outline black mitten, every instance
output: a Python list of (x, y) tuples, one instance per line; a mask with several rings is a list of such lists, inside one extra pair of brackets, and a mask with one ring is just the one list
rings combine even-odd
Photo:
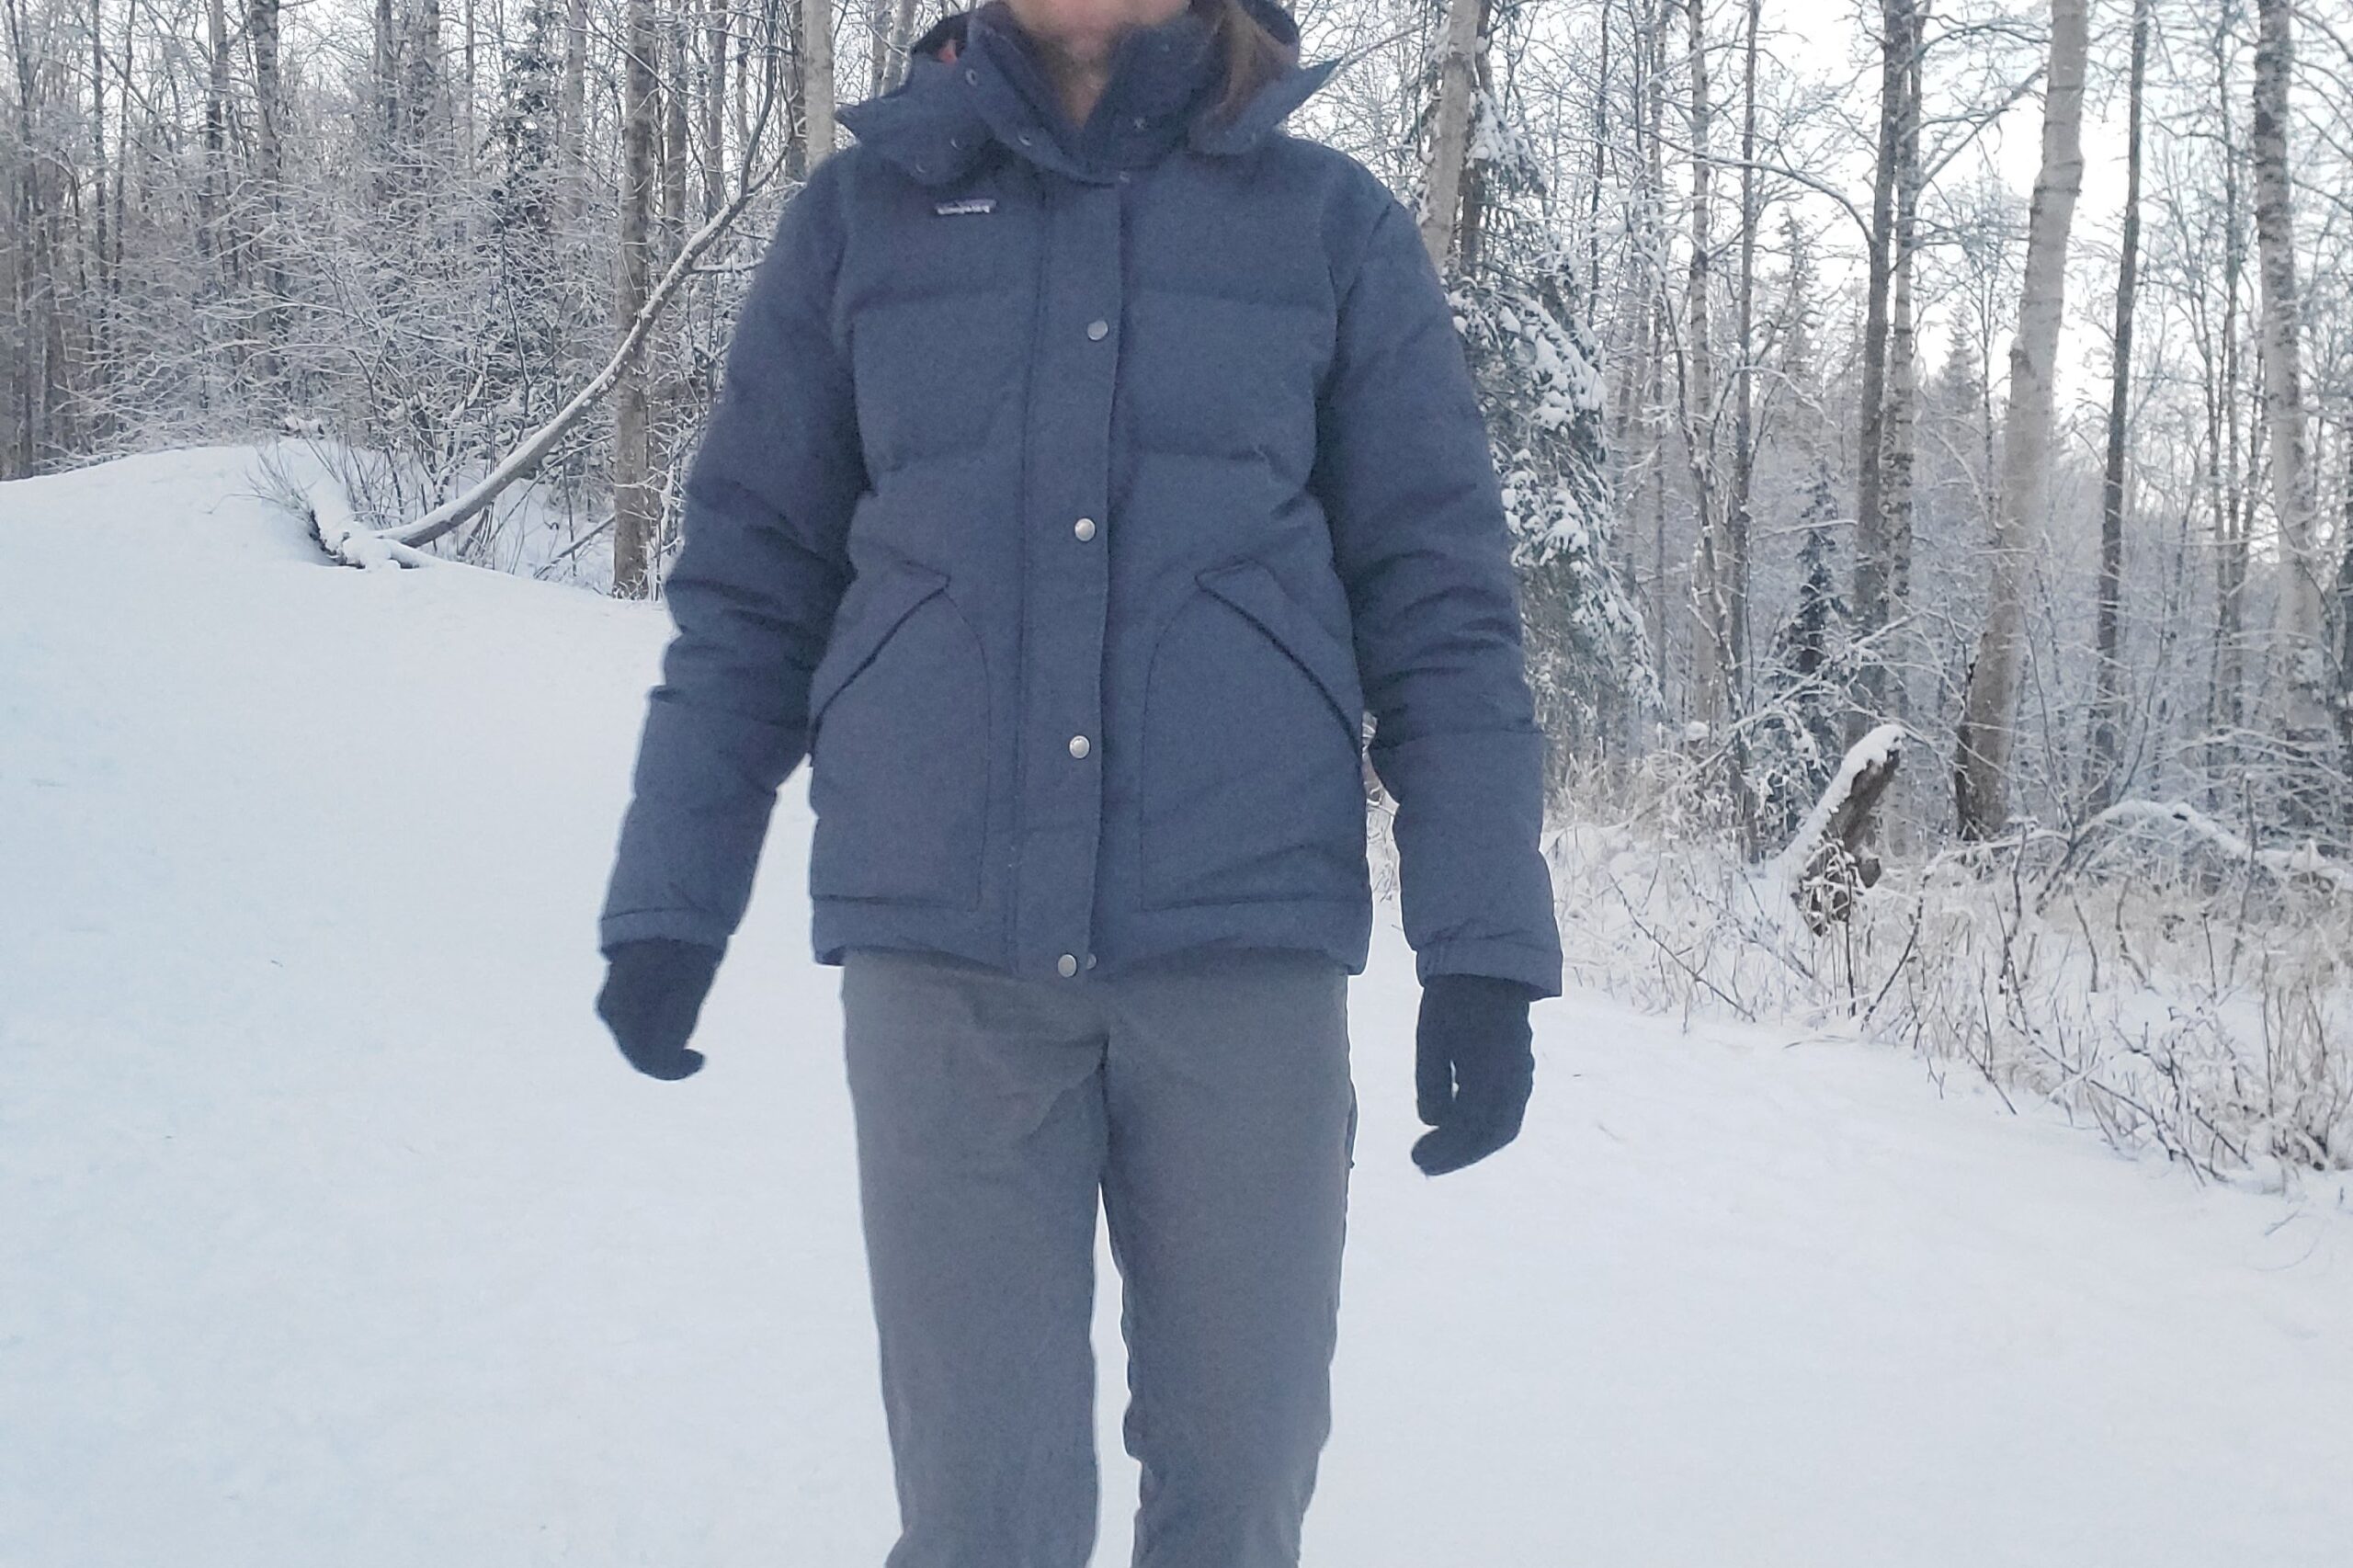
[(1418, 1017), (1416, 1060), (1417, 1108), (1421, 1119), (1435, 1130), (1416, 1141), (1411, 1156), (1426, 1175), (1438, 1176), (1472, 1164), (1509, 1143), (1518, 1133), (1532, 1088), (1533, 1063), (1529, 1008), (1537, 993), (1520, 983), (1481, 975), (1437, 974), (1425, 984)]
[(597, 1014), (608, 1026), (622, 1053), (638, 1071), (659, 1080), (687, 1078), (704, 1065), (705, 1057), (687, 1045), (720, 961), (720, 950), (697, 943), (666, 939), (642, 939), (618, 944), (608, 952), (609, 972), (595, 1004)]

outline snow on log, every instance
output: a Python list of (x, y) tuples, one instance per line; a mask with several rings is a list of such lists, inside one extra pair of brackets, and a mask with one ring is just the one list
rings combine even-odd
[(1906, 731), (1893, 722), (1879, 724), (1848, 749), (1838, 771), (1791, 838), (1768, 867), (1768, 876), (1792, 899), (1817, 935), (1847, 916), (1857, 895), (1878, 881), (1880, 863), (1862, 850), (1862, 841), (1872, 812), (1899, 767)]
[(2293, 849), (2259, 848), (2211, 816), (2184, 801), (2118, 801), (2086, 822), (2081, 836), (2086, 838), (2103, 829), (2128, 830), (2147, 827), (2174, 827), (2207, 844), (2230, 860), (2256, 867), (2283, 881), (2307, 879), (2342, 894), (2353, 894), (2353, 867), (2326, 858), (2311, 840)]

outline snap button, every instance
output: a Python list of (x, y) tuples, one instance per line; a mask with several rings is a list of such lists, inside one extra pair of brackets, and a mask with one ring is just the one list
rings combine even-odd
[(1087, 737), (1082, 734), (1073, 736), (1068, 744), (1069, 754), (1075, 759), (1084, 759), (1090, 754), (1091, 744)]
[(1023, 146), (1032, 145), (1032, 138), (1030, 134), (1025, 131), (1017, 133), (1017, 142)]
[(1090, 971), (1097, 966), (1097, 957), (1091, 953), (1085, 958), (1084, 967)]
[(963, 74), (968, 84), (976, 84), (978, 80), (978, 74), (976, 69), (968, 67)]
[(1065, 978), (1073, 977), (1077, 973), (1079, 966), (1077, 957), (1069, 953), (1064, 953), (1056, 960), (1056, 968), (1059, 974)]
[(1108, 323), (1099, 318), (1089, 323), (1086, 329), (1086, 336), (1091, 340), (1099, 341), (1108, 335)]
[(1093, 518), (1081, 517), (1074, 525), (1074, 534), (1080, 542), (1091, 541), (1097, 533), (1097, 524)]

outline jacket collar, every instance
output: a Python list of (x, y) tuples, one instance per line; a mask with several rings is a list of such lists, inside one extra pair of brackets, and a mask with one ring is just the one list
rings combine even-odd
[[(1153, 163), (1181, 142), (1203, 153), (1230, 155), (1246, 152), (1318, 88), (1341, 62), (1337, 58), (1289, 68), (1257, 93), (1231, 120), (1220, 122), (1212, 111), (1223, 76), (1208, 25), (1189, 6), (1164, 23), (1130, 29), (1115, 44), (1109, 80), (1086, 127), (1071, 125), (1033, 49), (1003, 0), (944, 17), (912, 49), (907, 77), (890, 92), (845, 108), (837, 117), (861, 140), (925, 185), (943, 185), (963, 176), (992, 142), (1070, 177), (1098, 183), (1117, 178), (1118, 171)], [(1296, 24), (1274, 0), (1244, 0), (1259, 20), (1286, 41), (1297, 40)]]

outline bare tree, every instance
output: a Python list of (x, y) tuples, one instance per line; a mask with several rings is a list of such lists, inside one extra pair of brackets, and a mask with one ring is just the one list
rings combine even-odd
[(2018, 330), (2012, 346), (1999, 505), (1990, 566), (1987, 610), (1966, 687), (1958, 735), (1955, 778), (1957, 827), (1965, 838), (1991, 837), (2007, 826), (2015, 717), (2024, 649), (2025, 581), (2032, 533), (2041, 523), (2050, 491), (2056, 354), (2063, 318), (2065, 262), (2074, 210), (2082, 184), (2081, 115), (2088, 45), (2087, 0), (2052, 0), (2040, 169), (2031, 203)]
[[(2320, 666), (2322, 577), (2314, 537), (2316, 506), (2304, 405), (2288, 129), (2293, 51), (2291, 0), (2256, 0), (2258, 32), (2255, 60), (2251, 145), (2255, 181), (2255, 214), (2263, 296), (2260, 351), (2278, 559), (2271, 666), (2272, 702), (2282, 740), (2295, 752), (2309, 752), (2327, 733)], [(2290, 790), (2301, 817), (2314, 812), (2307, 780), (2297, 780)]]
[[(1877, 153), (1873, 171), (1866, 271), (1865, 321), (1861, 347), (1855, 534), (1853, 608), (1858, 634), (1868, 638), (1885, 629), (1891, 619), (1894, 551), (1885, 504), (1889, 363), (1893, 288), (1897, 267), (1896, 228), (1897, 188), (1913, 109), (1909, 99), (1917, 77), (1913, 65), (1918, 51), (1918, 0), (1881, 0), (1881, 84)], [(1853, 715), (1853, 739), (1876, 723), (1889, 707), (1886, 675), (1876, 661), (1862, 673), (1867, 710)]]
[[(657, 93), (655, 69), (659, 41), (653, 0), (625, 0), (626, 60), (618, 278), (614, 312), (617, 331), (626, 332), (642, 311), (650, 283), (652, 217), (655, 196)], [(630, 597), (649, 591), (648, 551), (658, 513), (650, 481), (649, 406), (646, 361), (641, 347), (626, 354), (614, 391), (615, 421), (612, 462), (614, 592)]]
[(1449, 0), (1438, 65), (1438, 94), (1431, 117), (1432, 131), (1420, 224), (1424, 243), (1435, 264), (1444, 271), (1454, 253), (1469, 151), (1476, 57), (1483, 0)]
[(701, 63), (701, 134), (703, 144), (703, 219), (707, 221), (725, 206), (727, 199), (726, 169), (727, 165), (725, 98), (726, 69), (730, 39), (727, 0), (710, 0), (706, 19), (704, 58)]
[(834, 150), (836, 139), (831, 0), (802, 0), (803, 56), (801, 75), (805, 113), (806, 165), (812, 169)]
[(586, 201), (585, 138), (585, 79), (587, 51), (587, 0), (566, 0), (565, 44), (562, 74), (560, 108), (559, 157), (567, 219), (577, 222)]
[(2143, 105), (2149, 38), (2150, 0), (2134, 0), (2127, 99), (2127, 186), (2122, 214), (2106, 435), (2099, 564), (2097, 590), (2097, 681), (2087, 769), (2087, 811), (2095, 813), (2114, 802), (2118, 790), (2124, 684), (2123, 638), (2124, 546), (2128, 421), (2131, 396), (2132, 344), (2139, 269)]

